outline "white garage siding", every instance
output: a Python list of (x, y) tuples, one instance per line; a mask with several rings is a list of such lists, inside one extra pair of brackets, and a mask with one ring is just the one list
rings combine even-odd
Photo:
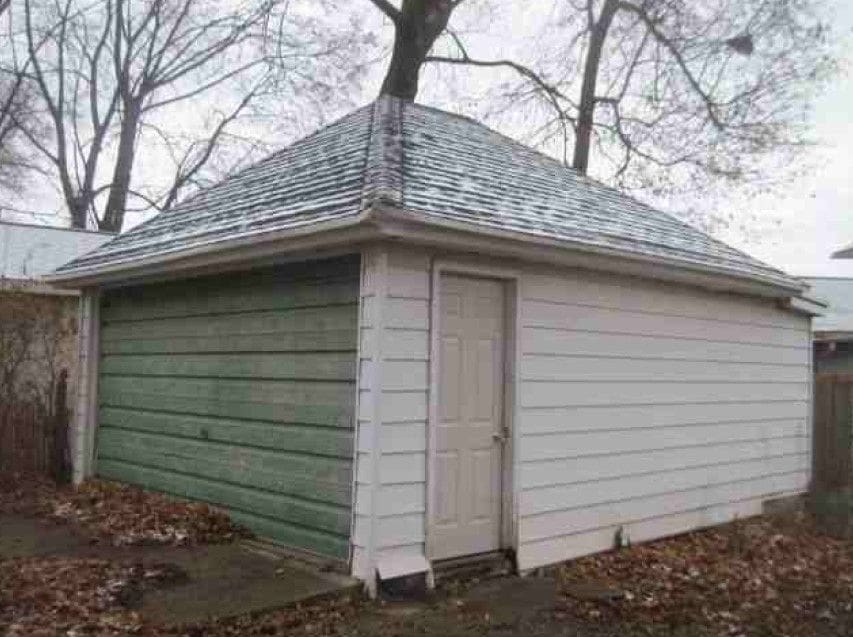
[(524, 569), (611, 547), (618, 527), (634, 542), (758, 513), (764, 499), (805, 490), (809, 481), (810, 339), (808, 319), (776, 308), (771, 302), (596, 274), (527, 272), (522, 280), (518, 458), (519, 566)]
[[(368, 581), (372, 573), (372, 565), (384, 558), (424, 556), (426, 496), (426, 435), (429, 359), (429, 302), (430, 294), (429, 257), (422, 253), (397, 250), (372, 249), (363, 254), (358, 436), (358, 446), (353, 543), (353, 575)], [(371, 514), (376, 516), (372, 527)]]
[[(809, 480), (810, 345), (809, 318), (776, 308), (774, 302), (709, 292), (687, 287), (602, 274), (532, 266), (517, 266), (520, 312), (514, 470), (518, 565), (522, 571), (612, 547), (618, 528), (632, 543), (759, 513), (764, 499), (805, 491)], [(374, 251), (365, 265), (356, 521), (355, 574), (366, 577), (373, 473), (368, 437), (380, 422), (381, 459), (375, 479), (379, 483), (374, 555), (423, 554), (425, 535), (426, 458), (428, 386), (430, 255), (406, 247)]]

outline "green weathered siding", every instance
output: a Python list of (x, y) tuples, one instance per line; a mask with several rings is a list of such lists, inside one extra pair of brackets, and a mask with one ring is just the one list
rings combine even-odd
[(102, 476), (229, 508), (234, 518), (260, 534), (300, 548), (343, 559), (347, 557), (350, 533), (359, 281), (359, 263), (356, 257), (108, 291), (102, 296), (99, 394), (98, 473)]

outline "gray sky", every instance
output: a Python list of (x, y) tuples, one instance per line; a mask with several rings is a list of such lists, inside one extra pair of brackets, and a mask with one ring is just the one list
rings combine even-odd
[(786, 188), (780, 196), (761, 198), (746, 204), (762, 215), (764, 222), (754, 228), (757, 238), (748, 241), (736, 228), (720, 237), (757, 257), (794, 274), (804, 276), (853, 276), (853, 260), (831, 260), (829, 255), (839, 248), (853, 244), (853, 45), (853, 4), (845, 0), (839, 0), (839, 10), (834, 29), (847, 40), (843, 50), (847, 71), (820, 100), (815, 111), (814, 123), (815, 135), (822, 145), (813, 152), (817, 168), (811, 176)]
[[(804, 157), (804, 162), (814, 168), (807, 176), (777, 190), (775, 194), (747, 200), (737, 193), (731, 193), (731, 199), (716, 201), (715, 205), (744, 211), (745, 229), (736, 221), (727, 229), (715, 230), (718, 237), (764, 261), (796, 275), (853, 276), (853, 260), (832, 260), (829, 255), (839, 248), (853, 243), (853, 104), (853, 0), (834, 0), (832, 28), (840, 43), (839, 54), (844, 72), (817, 102), (812, 123), (817, 146)], [(535, 34), (549, 15), (510, 8), (516, 4), (492, 5), (501, 7), (487, 12), (488, 32), (466, 33), (464, 38), (473, 56), (484, 58), (504, 57), (524, 59), (524, 47), (536, 48)], [(463, 83), (467, 91), (475, 94), (482, 82), (499, 80), (478, 75), (474, 85)], [(454, 106), (453, 100), (438, 98), (439, 106)], [(501, 38), (500, 33), (513, 33), (513, 38)], [(430, 100), (432, 90), (421, 91)], [(590, 170), (595, 175), (595, 156)], [(429, 80), (431, 71), (424, 76)]]
[[(750, 225), (746, 232), (736, 223), (726, 230), (717, 231), (720, 238), (775, 266), (796, 275), (853, 276), (853, 260), (832, 260), (828, 257), (834, 250), (853, 243), (853, 82), (853, 1), (836, 0), (835, 34), (844, 40), (841, 53), (846, 71), (819, 101), (814, 114), (814, 134), (819, 144), (804, 160), (817, 168), (809, 175), (783, 188), (771, 197), (767, 195), (747, 201), (734, 192), (730, 201), (719, 201), (717, 205), (750, 212)], [(523, 5), (507, 5), (498, 3), (493, 10), (477, 12), (478, 23), (487, 27), (465, 33), (472, 54), (486, 58), (505, 55), (512, 58), (513, 47), (535, 47), (536, 23), (549, 16), (516, 8)], [(482, 87), (499, 78), (480, 73), (473, 82), (462, 81), (466, 94), (440, 95), (431, 90), (422, 91), (422, 101), (446, 108), (457, 108), (466, 101), (473, 102)], [(154, 148), (143, 150), (138, 168), (143, 173), (156, 174), (163, 163)], [(379, 38), (389, 44), (393, 35), (389, 26), (373, 9), (368, 28), (377, 29)], [(383, 69), (379, 65), (365, 86), (361, 101), (366, 102), (377, 91)], [(46, 211), (57, 210), (58, 198), (50, 202), (46, 198), (26, 208)], [(281, 131), (281, 145), (307, 131)], [(127, 227), (131, 227), (151, 214), (128, 214)], [(438, 71), (425, 72), (424, 84), (433, 86), (430, 74)], [(514, 38), (501, 38), (499, 33), (512, 33)]]
[[(775, 266), (796, 275), (853, 276), (853, 260), (833, 260), (829, 258), (834, 250), (853, 243), (853, 87), (853, 1), (837, 0), (834, 30), (843, 41), (841, 53), (846, 71), (820, 100), (814, 113), (814, 132), (819, 144), (806, 160), (816, 168), (809, 176), (780, 190), (776, 195), (745, 201), (734, 192), (731, 201), (719, 201), (719, 206), (731, 206), (754, 213), (755, 219), (746, 232), (736, 224), (718, 233), (720, 238)], [(549, 19), (547, 13), (525, 10), (525, 4), (469, 3), (469, 13), (457, 16), (454, 27), (465, 30), (469, 23), (479, 25), (464, 33), (471, 55), (487, 58), (517, 56), (526, 47), (537, 47), (536, 34), (541, 23)], [(465, 100), (474, 101), (486, 86), (501, 79), (500, 73), (492, 74), (481, 69), (465, 76), (461, 83), (467, 94), (449, 94), (432, 90), (436, 85), (434, 73), (453, 72), (444, 67), (425, 70), (421, 100), (441, 107), (457, 109)], [(377, 91), (385, 66), (379, 65), (366, 84), (363, 96), (365, 102)], [(389, 24), (374, 12), (373, 27), (381, 29), (379, 37), (390, 44), (393, 34)], [(513, 38), (501, 37), (506, 33), (513, 33)]]

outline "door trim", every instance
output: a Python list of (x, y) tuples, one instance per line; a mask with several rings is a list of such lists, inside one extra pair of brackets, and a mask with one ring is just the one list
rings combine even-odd
[(516, 396), (518, 383), (517, 366), (520, 359), (518, 332), (520, 321), (520, 273), (515, 269), (490, 266), (462, 260), (434, 260), (431, 266), (429, 392), (427, 431), (427, 439), (425, 535), (425, 552), (428, 560), (434, 554), (431, 533), (431, 515), (435, 508), (435, 482), (432, 478), (436, 472), (436, 429), (438, 421), (438, 384), (440, 365), (440, 291), (441, 279), (444, 274), (496, 279), (505, 284), (504, 403), (504, 425), (509, 432), (509, 439), (504, 448), (501, 487), (502, 492), (501, 513), (501, 549), (516, 549), (518, 515), (515, 495), (517, 491), (517, 460), (515, 452), (518, 435), (515, 425), (518, 421)]

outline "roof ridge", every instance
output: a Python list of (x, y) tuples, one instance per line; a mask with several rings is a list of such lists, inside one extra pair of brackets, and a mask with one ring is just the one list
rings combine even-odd
[(370, 124), (362, 199), (362, 210), (379, 203), (403, 205), (403, 149), (402, 110), (404, 106), (402, 100), (389, 96), (382, 96), (373, 103), (373, 111)]

